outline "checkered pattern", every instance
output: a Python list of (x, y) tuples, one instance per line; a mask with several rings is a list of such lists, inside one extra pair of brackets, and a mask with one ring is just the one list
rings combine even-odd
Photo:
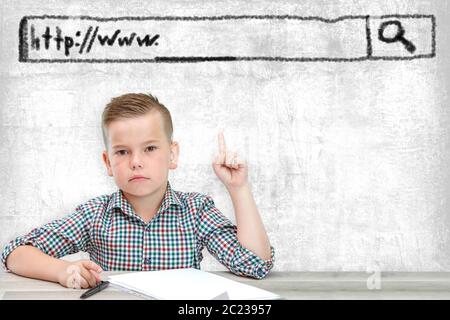
[(233, 273), (260, 279), (264, 277), (273, 266), (274, 250), (271, 246), (271, 260), (263, 260), (245, 248), (241, 246), (237, 239), (237, 228), (215, 206), (211, 197), (198, 193), (185, 193), (172, 190), (169, 182), (163, 201), (155, 217), (147, 224), (137, 215), (120, 190), (110, 195), (102, 195), (78, 206), (74, 212), (65, 218), (51, 222), (39, 228), (33, 229), (29, 234), (16, 238), (5, 246), (1, 258), (4, 267), (7, 271), (5, 262), (8, 255), (20, 245), (32, 245), (49, 255), (57, 258), (80, 251), (89, 252), (91, 260), (98, 264), (106, 271), (144, 271), (194, 267), (199, 269), (202, 258), (202, 250), (206, 246), (209, 252)]

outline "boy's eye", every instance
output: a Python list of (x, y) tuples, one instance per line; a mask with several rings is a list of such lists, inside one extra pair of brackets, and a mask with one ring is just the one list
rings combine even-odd
[[(125, 150), (119, 150), (115, 152), (115, 154), (120, 155), (126, 155), (128, 152)], [(149, 146), (144, 150), (148, 151), (146, 150), (153, 151), (157, 149), (157, 147), (155, 146)]]
[(127, 151), (125, 150), (118, 150), (116, 153), (116, 154), (121, 155), (125, 155)]

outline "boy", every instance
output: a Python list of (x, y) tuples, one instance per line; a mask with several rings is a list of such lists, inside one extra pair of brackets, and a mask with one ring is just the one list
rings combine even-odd
[[(113, 98), (103, 111), (102, 120), (102, 129), (105, 148), (103, 159), (109, 176), (113, 177), (119, 190), (111, 195), (103, 195), (92, 199), (76, 208), (75, 212), (64, 218), (50, 223), (10, 242), (3, 250), (2, 263), (6, 269), (23, 276), (56, 282), (66, 287), (85, 288), (95, 286), (100, 280), (100, 273), (104, 270), (144, 271), (194, 267), (199, 269), (202, 258), (202, 249), (206, 246), (209, 252), (233, 273), (262, 279), (273, 266), (274, 249), (270, 244), (251, 192), (247, 177), (247, 165), (236, 156), (226, 150), (223, 134), (219, 134), (219, 152), (212, 165), (217, 176), (224, 184), (231, 197), (236, 217), (237, 227), (232, 224), (215, 206), (211, 197), (195, 192), (185, 193), (172, 190), (168, 178), (168, 171), (177, 168), (179, 145), (172, 140), (172, 122), (170, 112), (152, 95), (130, 93)], [(60, 257), (83, 250), (90, 254), (90, 259), (71, 262), (59, 259)]]

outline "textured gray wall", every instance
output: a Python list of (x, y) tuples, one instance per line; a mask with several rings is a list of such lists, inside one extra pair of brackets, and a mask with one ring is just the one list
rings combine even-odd
[[(371, 269), (410, 271), (450, 271), (449, 193), (450, 189), (450, 115), (449, 102), (450, 76), (450, 8), (447, 1), (382, 0), (352, 1), (216, 1), (212, 3), (197, 1), (129, 1), (112, 6), (110, 1), (81, 2), (69, 1), (23, 1), (1, 0), (0, 93), (0, 244), (58, 217), (68, 214), (79, 204), (93, 197), (116, 190), (113, 180), (107, 176), (101, 160), (102, 144), (99, 120), (104, 104), (112, 97), (127, 92), (152, 92), (172, 111), (175, 127), (175, 139), (181, 143), (180, 167), (169, 177), (176, 191), (196, 191), (212, 194), (219, 208), (234, 221), (231, 203), (223, 187), (213, 173), (210, 163), (217, 148), (216, 135), (220, 128), (224, 129), (227, 140), (248, 160), (253, 191), (271, 240), (276, 249), (276, 270), (323, 271), (364, 271)], [(96, 64), (18, 63), (18, 32), (20, 19), (26, 15), (150, 16), (154, 15), (207, 16), (253, 14), (316, 16), (331, 18), (346, 15), (380, 15), (393, 14), (435, 14), (437, 21), (437, 56), (433, 59), (405, 61), (372, 61), (345, 63), (251, 61), (160, 64), (146, 63)], [(205, 270), (224, 270), (209, 255), (202, 265)]]

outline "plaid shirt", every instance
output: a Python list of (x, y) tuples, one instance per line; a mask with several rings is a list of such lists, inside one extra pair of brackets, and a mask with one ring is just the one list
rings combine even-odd
[(80, 251), (89, 252), (90, 259), (107, 271), (146, 271), (193, 267), (199, 269), (203, 257), (201, 252), (205, 246), (213, 256), (233, 273), (262, 279), (273, 266), (274, 250), (271, 246), (271, 260), (263, 260), (247, 249), (240, 245), (237, 239), (237, 228), (215, 206), (211, 197), (195, 192), (185, 193), (172, 190), (169, 182), (161, 205), (155, 217), (147, 224), (135, 212), (120, 190), (110, 195), (103, 195), (92, 199), (77, 207), (73, 213), (62, 219), (53, 221), (39, 228), (34, 229), (27, 235), (18, 237), (6, 245), (0, 258), (6, 271), (6, 258), (17, 246), (30, 244), (47, 254), (57, 258)]

